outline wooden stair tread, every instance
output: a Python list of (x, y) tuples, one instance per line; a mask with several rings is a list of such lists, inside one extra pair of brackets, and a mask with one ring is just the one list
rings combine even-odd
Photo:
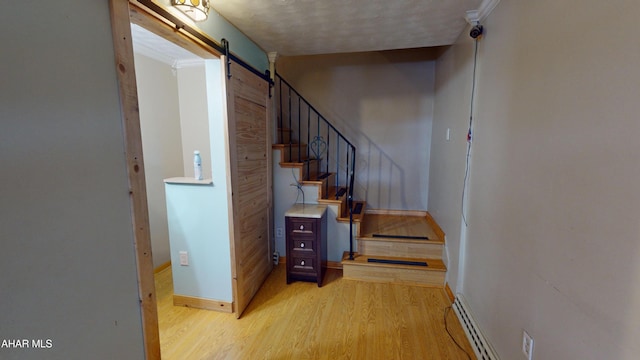
[(330, 179), (332, 174), (334, 173), (328, 173), (328, 176), (321, 177), (326, 174), (318, 174), (309, 179), (307, 179), (303, 181), (300, 182), (306, 185), (325, 185), (328, 180), (329, 179)]
[(281, 162), (300, 162), (311, 158), (308, 152), (307, 144), (291, 143), (284, 144), (280, 143), (278, 144), (273, 144), (272, 147), (273, 150), (280, 150), (280, 156)]
[[(353, 214), (353, 221), (356, 222), (360, 222), (363, 220), (365, 213), (364, 209), (367, 202), (363, 201), (353, 201), (353, 207), (357, 207), (357, 204), (362, 204), (362, 211), (358, 214)], [(337, 221), (348, 222), (349, 222), (349, 214), (347, 210), (344, 215), (345, 216), (338, 217)]]
[(317, 185), (321, 186), (324, 184), (322, 180), (303, 180), (299, 182), (303, 185)]
[(331, 199), (333, 198), (326, 199), (322, 198), (324, 199), (319, 199), (317, 200), (319, 204), (336, 204), (336, 205), (341, 203), (343, 201), (339, 199)]
[(283, 167), (300, 167), (305, 166), (310, 162), (315, 162), (319, 161), (319, 159), (313, 158), (306, 158), (301, 161), (285, 162), (287, 161), (279, 162), (279, 164)]
[(336, 199), (335, 195), (336, 195), (337, 191), (340, 187), (333, 186), (329, 186), (328, 192), (325, 195), (322, 199), (318, 199), (319, 204), (320, 203), (327, 204), (341, 204), (346, 196), (346, 194)]
[(295, 148), (302, 147), (306, 147), (307, 145), (308, 144), (294, 143), (290, 143), (282, 144), (284, 143), (280, 143), (276, 144), (272, 144), (272, 149), (281, 149), (290, 147)]
[[(376, 237), (371, 234), (364, 234), (366, 235), (359, 236), (358, 239), (359, 240), (389, 242), (402, 242), (406, 243), (427, 244), (444, 244), (444, 241), (440, 239), (416, 239), (401, 237)], [(369, 216), (371, 215), (366, 215)]]
[[(354, 254), (354, 260), (349, 260), (349, 252), (344, 252), (342, 260), (343, 265), (371, 266), (375, 267), (396, 268), (430, 271), (435, 271), (446, 272), (447, 269), (442, 260), (438, 259), (410, 258), (385, 256), (377, 256), (361, 254)], [(370, 258), (388, 260), (407, 261), (422, 262), (426, 262), (428, 266), (422, 266), (398, 264), (372, 263), (367, 260)]]

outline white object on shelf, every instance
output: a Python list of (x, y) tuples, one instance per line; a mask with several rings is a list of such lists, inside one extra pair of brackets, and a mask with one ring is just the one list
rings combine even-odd
[(196, 180), (203, 180), (202, 167), (202, 162), (199, 150), (195, 150), (194, 153), (194, 176)]

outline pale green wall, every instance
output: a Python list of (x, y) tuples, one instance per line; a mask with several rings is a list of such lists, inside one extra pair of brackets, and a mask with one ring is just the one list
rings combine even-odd
[[(462, 290), (480, 327), (503, 359), (521, 359), (522, 330), (526, 329), (535, 339), (534, 359), (636, 359), (640, 350), (640, 328), (637, 321), (640, 317), (640, 193), (637, 186), (640, 173), (637, 156), (640, 152), (638, 111), (640, 43), (636, 30), (640, 2), (622, 0), (607, 2), (590, 0), (542, 1), (511, 0), (501, 2), (485, 22), (486, 35), (480, 43), (475, 135), (471, 160), (467, 238), (462, 270), (464, 277)], [(464, 113), (453, 108), (454, 104), (467, 109), (471, 77), (465, 82), (451, 73), (457, 67), (467, 75), (472, 52), (459, 47), (472, 46), (465, 31), (459, 41), (437, 65), (435, 90), (451, 92), (450, 105), (436, 104), (435, 133), (448, 126), (457, 130)], [(449, 175), (433, 170), (430, 195), (445, 190), (451, 195), (437, 206), (430, 200), (429, 209), (453, 218), (439, 221), (455, 227), (460, 201), (459, 191), (440, 186), (447, 176), (459, 183), (463, 172), (464, 142), (457, 141), (453, 150), (442, 144), (432, 147), (432, 164), (452, 165)]]
[(229, 41), (229, 47), (231, 52), (251, 65), (262, 73), (270, 67), (266, 53), (255, 43), (220, 15), (212, 8), (206, 21), (195, 23), (179, 11), (172, 8), (170, 4), (171, 0), (159, 0), (157, 1), (171, 11), (175, 15), (180, 17), (190, 24), (200, 29), (212, 38), (219, 43), (223, 38)]
[(60, 2), (17, 2), (0, 12), (0, 43), (3, 49), (0, 64), (0, 242), (2, 249), (0, 257), (0, 339), (52, 339), (52, 349), (0, 349), (1, 359), (142, 359), (144, 355), (128, 183), (125, 163), (123, 131), (108, 2), (69, 0)]

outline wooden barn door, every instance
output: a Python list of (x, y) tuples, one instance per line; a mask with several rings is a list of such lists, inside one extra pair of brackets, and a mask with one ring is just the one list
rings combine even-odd
[(229, 133), (230, 166), (232, 187), (233, 229), (231, 248), (233, 287), (236, 316), (240, 317), (272, 269), (270, 238), (271, 180), (270, 114), (269, 83), (240, 66), (232, 62), (230, 69), (231, 77), (226, 80), (228, 129)]

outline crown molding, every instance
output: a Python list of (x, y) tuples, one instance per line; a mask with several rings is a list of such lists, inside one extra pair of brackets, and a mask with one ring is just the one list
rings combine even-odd
[(486, 18), (493, 10), (496, 7), (500, 0), (483, 0), (478, 9), (474, 10), (467, 11), (465, 18), (468, 23), (472, 25), (476, 25), (485, 20)]
[(173, 67), (176, 61), (174, 58), (154, 49), (154, 48), (145, 45), (145, 44), (138, 42), (134, 42), (134, 53), (137, 53), (153, 59), (171, 66)]
[(201, 66), (205, 64), (205, 59), (184, 59), (180, 60), (176, 60), (174, 64), (174, 68), (178, 69), (183, 68), (197, 66)]

